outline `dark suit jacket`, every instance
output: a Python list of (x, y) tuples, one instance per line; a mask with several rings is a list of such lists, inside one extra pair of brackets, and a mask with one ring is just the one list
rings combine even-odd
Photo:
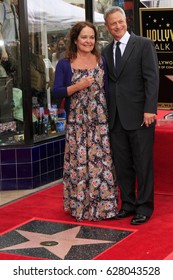
[(132, 32), (124, 52), (121, 63), (121, 68), (118, 78), (114, 71), (113, 46), (114, 42), (111, 43), (104, 49), (102, 53), (106, 60), (108, 69), (109, 85), (109, 122), (110, 130), (113, 126), (116, 114), (116, 110), (118, 109), (120, 120), (123, 127), (128, 130), (133, 130), (138, 129), (143, 121), (143, 116), (144, 112), (151, 113), (157, 113), (157, 107), (159, 83), (159, 73), (158, 60), (154, 44), (150, 39), (139, 36), (137, 36)]

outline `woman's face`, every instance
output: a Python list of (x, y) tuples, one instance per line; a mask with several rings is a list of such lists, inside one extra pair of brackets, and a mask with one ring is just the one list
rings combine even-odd
[(92, 51), (94, 47), (95, 43), (95, 33), (93, 29), (87, 26), (83, 28), (79, 34), (79, 35), (76, 41), (75, 42), (76, 46), (77, 44), (77, 51), (84, 52), (86, 52), (87, 53)]
[(66, 47), (65, 49), (65, 44), (63, 40), (60, 40), (58, 43), (58, 51), (61, 52), (65, 51)]

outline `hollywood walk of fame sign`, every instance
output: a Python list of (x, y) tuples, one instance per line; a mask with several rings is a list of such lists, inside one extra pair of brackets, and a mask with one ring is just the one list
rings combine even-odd
[(173, 8), (140, 8), (140, 35), (149, 38), (154, 42), (158, 57), (159, 62), (160, 78), (160, 85), (159, 94), (158, 107), (163, 108), (173, 109), (173, 15)]

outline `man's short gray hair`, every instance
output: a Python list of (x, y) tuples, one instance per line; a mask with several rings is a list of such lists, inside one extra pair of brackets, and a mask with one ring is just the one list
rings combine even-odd
[(117, 6), (112, 6), (108, 8), (107, 8), (104, 13), (104, 19), (106, 22), (107, 17), (111, 14), (115, 12), (120, 12), (125, 18), (126, 16), (126, 15), (124, 11), (121, 7)]

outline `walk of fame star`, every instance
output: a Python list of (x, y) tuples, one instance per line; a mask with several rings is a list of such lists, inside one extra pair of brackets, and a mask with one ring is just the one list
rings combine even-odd
[[(15, 254), (39, 257), (39, 258), (58, 259), (90, 259), (94, 257), (115, 244), (123, 238), (130, 234), (132, 232), (105, 228), (97, 228), (89, 226), (80, 226), (76, 225), (34, 220), (0, 237), (0, 252), (5, 252)], [(2, 246), (3, 243), (6, 246)]]

